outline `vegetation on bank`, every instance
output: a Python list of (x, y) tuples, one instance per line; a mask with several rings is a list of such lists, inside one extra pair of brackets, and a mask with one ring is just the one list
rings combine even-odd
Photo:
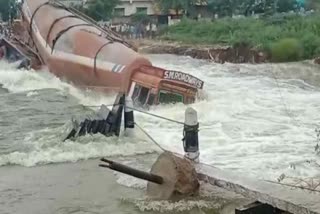
[(244, 44), (259, 49), (268, 53), (272, 56), (272, 61), (293, 61), (305, 59), (309, 59), (320, 56), (320, 14), (316, 13), (308, 16), (295, 15), (285, 16), (275, 16), (256, 19), (258, 18), (249, 17), (237, 19), (226, 18), (213, 21), (197, 21), (185, 19), (178, 24), (168, 27), (161, 37), (166, 40), (177, 41), (192, 44), (206, 44), (233, 45)]

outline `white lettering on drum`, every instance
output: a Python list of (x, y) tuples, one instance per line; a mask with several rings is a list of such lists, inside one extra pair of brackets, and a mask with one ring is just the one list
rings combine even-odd
[(176, 71), (165, 71), (164, 73), (164, 77), (162, 78), (169, 80), (174, 80), (183, 82), (195, 87), (199, 88), (197, 89), (202, 89), (203, 87), (204, 82), (197, 78), (191, 75), (184, 73)]

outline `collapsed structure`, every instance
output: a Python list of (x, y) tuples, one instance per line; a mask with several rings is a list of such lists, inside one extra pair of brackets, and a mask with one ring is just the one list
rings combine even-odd
[[(129, 100), (125, 98), (125, 94), (118, 94), (115, 100), (112, 110), (110, 111), (107, 106), (103, 105), (99, 109), (92, 118), (87, 118), (82, 121), (73, 120), (73, 125), (72, 129), (68, 134), (64, 140), (64, 141), (87, 135), (98, 134), (98, 133), (107, 136), (107, 137), (112, 136), (119, 136), (120, 134), (122, 119), (123, 114), (124, 116), (124, 128), (127, 129), (127, 128), (134, 129), (134, 119), (133, 114), (132, 103), (130, 99)], [(127, 108), (131, 107), (131, 109)]]
[[(148, 198), (155, 200), (178, 200), (187, 198), (197, 196), (201, 187), (207, 185), (220, 188), (224, 190), (213, 189), (213, 191), (218, 190), (218, 194), (227, 193), (225, 198), (222, 194), (221, 199), (228, 199), (228, 193), (236, 193), (247, 199), (236, 205), (232, 213), (239, 214), (300, 214), (304, 213), (313, 214), (320, 214), (320, 196), (319, 191), (297, 185), (287, 185), (277, 182), (254, 179), (240, 173), (236, 173), (229, 170), (222, 170), (213, 166), (199, 162), (199, 141), (198, 137), (199, 125), (196, 111), (189, 107), (185, 113), (185, 121), (183, 124), (183, 140), (184, 156), (166, 150), (160, 155), (152, 166), (149, 172), (141, 171), (106, 158), (102, 158), (100, 166), (141, 179), (148, 181), (146, 192)], [(231, 213), (231, 208), (228, 213)]]
[[(94, 21), (80, 12), (72, 8), (68, 7), (59, 1), (45, 0), (25, 0), (22, 5), (21, 10), (21, 18), (15, 21), (13, 25), (13, 37), (10, 41), (12, 45), (5, 45), (8, 50), (6, 58), (27, 60), (30, 67), (37, 70), (43, 66), (47, 66), (50, 72), (79, 86), (105, 92), (119, 92), (127, 94), (135, 103), (142, 106), (163, 103), (169, 103), (182, 102), (186, 104), (193, 103), (197, 96), (198, 91), (203, 88), (204, 82), (192, 75), (176, 71), (171, 71), (153, 66), (150, 61), (136, 52), (130, 45), (109, 29), (102, 28)], [(17, 47), (18, 51), (9, 51)]]

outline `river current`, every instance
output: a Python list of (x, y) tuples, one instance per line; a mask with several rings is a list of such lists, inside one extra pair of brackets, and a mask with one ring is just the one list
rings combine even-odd
[[(314, 162), (320, 163), (320, 156), (316, 154), (317, 135), (315, 131), (320, 125), (320, 68), (308, 62), (252, 65), (220, 64), (171, 55), (148, 55), (152, 62), (158, 66), (189, 73), (205, 81), (205, 85), (201, 99), (190, 106), (197, 110), (200, 124), (200, 160), (205, 163), (261, 179), (275, 180), (282, 174), (302, 178), (320, 176), (319, 169)], [(134, 164), (134, 159), (140, 155), (153, 154), (161, 151), (137, 130), (133, 138), (123, 136), (119, 138), (108, 138), (101, 136), (84, 137), (74, 141), (61, 142), (67, 133), (72, 117), (82, 117), (91, 113), (93, 109), (84, 106), (98, 106), (102, 104), (113, 104), (114, 96), (109, 97), (90, 91), (82, 91), (73, 86), (58, 79), (46, 71), (40, 72), (15, 70), (12, 65), (0, 63), (0, 175), (17, 166), (23, 171), (34, 170), (34, 167), (49, 167), (54, 163), (75, 163), (79, 161), (104, 157), (128, 157)], [(182, 141), (182, 126), (138, 113), (135, 113), (136, 120), (163, 148), (183, 154)], [(186, 106), (182, 104), (153, 106), (149, 112), (183, 122)], [(119, 176), (117, 183), (129, 187), (142, 185), (138, 181)], [(6, 212), (11, 213), (9, 207)]]

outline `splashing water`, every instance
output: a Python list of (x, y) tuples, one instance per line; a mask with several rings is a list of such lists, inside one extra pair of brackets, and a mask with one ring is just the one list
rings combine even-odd
[[(295, 170), (290, 167), (290, 163), (303, 161), (308, 159), (319, 160), (314, 151), (315, 137), (314, 129), (320, 121), (319, 86), (319, 68), (306, 63), (250, 65), (218, 64), (182, 57), (167, 55), (151, 55), (150, 57), (155, 65), (191, 73), (205, 81), (205, 89), (206, 99), (190, 105), (197, 110), (200, 123), (200, 141), (201, 161), (223, 168), (265, 179), (274, 179), (283, 173), (293, 176), (305, 177), (319, 175), (319, 170), (315, 167), (303, 165)], [(102, 136), (85, 137), (73, 142), (61, 143), (67, 121), (73, 116), (86, 114), (87, 110), (83, 109), (82, 105), (96, 105), (113, 103), (114, 97), (107, 97), (91, 91), (82, 91), (71, 85), (61, 81), (47, 72), (21, 71), (14, 70), (7, 65), (0, 64), (0, 83), (4, 89), (8, 89), (9, 93), (0, 93), (5, 102), (1, 103), (0, 118), (8, 118), (0, 126), (9, 136), (0, 135), (0, 147), (3, 147), (5, 152), (0, 153), (0, 165), (15, 164), (30, 166), (41, 164), (59, 162), (71, 162), (83, 159), (117, 155), (131, 155), (151, 153), (159, 150), (145, 139), (135, 138), (106, 138)], [(148, 131), (163, 147), (172, 151), (182, 153), (182, 126), (136, 113), (136, 121)], [(153, 113), (183, 122), (184, 112), (187, 106), (181, 104), (156, 106), (149, 109)], [(7, 129), (11, 122), (16, 120), (14, 125)], [(18, 108), (14, 113), (8, 110), (13, 108)], [(278, 78), (278, 83), (274, 80), (273, 74)], [(11, 130), (20, 130), (20, 135)], [(35, 120), (35, 114), (39, 115)]]

